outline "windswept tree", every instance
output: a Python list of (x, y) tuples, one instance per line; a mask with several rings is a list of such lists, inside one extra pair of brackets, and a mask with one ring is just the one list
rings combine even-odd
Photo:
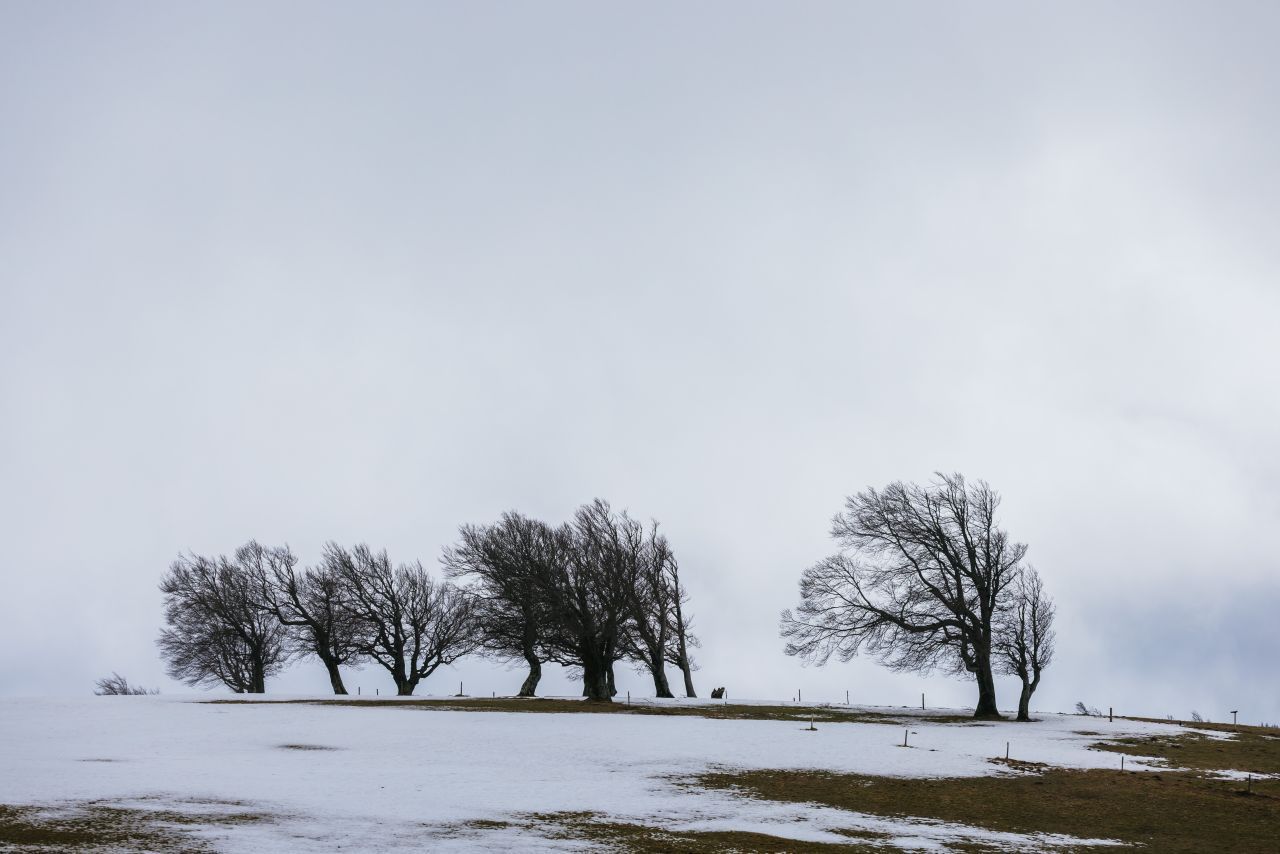
[(542, 640), (549, 617), (547, 590), (555, 575), (555, 562), (565, 558), (562, 537), (547, 524), (510, 511), (503, 515), (497, 524), (484, 526), (466, 525), (460, 529), (459, 543), (445, 550), (442, 561), (448, 577), (474, 582), (470, 590), (477, 600), (477, 621), (482, 649), (491, 656), (508, 662), (525, 661), (528, 673), (519, 690), (519, 697), (534, 697), (541, 677), (543, 659)]
[(248, 566), (259, 546), (252, 542), (236, 552), (235, 559), (209, 558), (192, 554), (175, 560), (161, 581), (167, 626), (157, 641), (171, 677), (193, 686), (222, 684), (237, 693), (264, 693), (266, 678), (280, 671), (288, 657), (284, 627), (262, 607), (257, 584)]
[(967, 483), (961, 474), (942, 475), (926, 486), (896, 482), (882, 490), (870, 489), (847, 498), (844, 511), (834, 517), (831, 534), (843, 550), (804, 571), (801, 579), (799, 607), (782, 613), (781, 629), (788, 653), (823, 665), (833, 653), (845, 662), (864, 649), (895, 671), (926, 671), (938, 667), (975, 676), (979, 689), (975, 717), (999, 717), (993, 671), (995, 620), (1010, 603), (1010, 587), (1018, 578), (1027, 546), (1010, 540), (997, 521), (1000, 497), (986, 482)]
[(448, 665), (479, 647), (475, 599), (452, 583), (434, 581), (419, 562), (393, 567), (385, 551), (375, 553), (363, 544), (347, 550), (331, 542), (326, 546), (325, 565), (334, 567), (343, 587), (345, 607), (353, 620), (356, 651), (378, 663), (390, 673), (400, 696), (411, 696), (420, 681), (430, 676), (440, 665)]
[(1029, 706), (1031, 698), (1039, 684), (1042, 672), (1052, 661), (1055, 644), (1055, 634), (1053, 627), (1055, 608), (1053, 601), (1045, 592), (1042, 579), (1034, 568), (1028, 566), (1020, 575), (1013, 589), (1012, 604), (999, 618), (995, 640), (1000, 670), (1006, 674), (1018, 676), (1022, 683), (1017, 716), (1017, 721), (1029, 721)]
[(131, 685), (127, 679), (114, 671), (110, 676), (96, 680), (94, 694), (98, 696), (143, 696), (160, 694), (159, 689), (148, 689), (139, 685)]
[(678, 668), (682, 674), (687, 698), (697, 697), (693, 684), (692, 671), (695, 667), (689, 649), (701, 645), (698, 639), (692, 632), (692, 619), (688, 612), (689, 597), (680, 579), (678, 562), (672, 555), (667, 564), (666, 570), (672, 593), (670, 614), (672, 643), (667, 648), (667, 661)]
[(622, 656), (631, 599), (631, 576), (619, 534), (619, 518), (605, 501), (598, 499), (576, 511), (573, 523), (556, 530), (553, 543), (555, 554), (549, 565), (551, 572), (543, 591), (549, 619), (542, 643), (549, 659), (562, 665), (582, 670), (584, 684), (584, 696), (593, 701), (609, 702), (616, 691), (612, 667)]
[(664, 667), (677, 645), (675, 612), (677, 607), (677, 592), (672, 584), (671, 567), (675, 560), (668, 541), (658, 532), (656, 522), (648, 528), (624, 512), (615, 518), (617, 546), (629, 587), (627, 627), (621, 635), (626, 653), (644, 667), (652, 677), (656, 696), (660, 698), (673, 697)]
[(287, 628), (290, 647), (294, 654), (316, 656), (325, 666), (335, 695), (347, 695), (339, 667), (359, 661), (360, 655), (357, 645), (356, 625), (347, 602), (339, 566), (328, 551), (320, 566), (296, 570), (297, 560), (287, 547), (267, 549), (252, 542), (245, 550), (245, 562), (257, 586), (258, 599), (263, 607)]

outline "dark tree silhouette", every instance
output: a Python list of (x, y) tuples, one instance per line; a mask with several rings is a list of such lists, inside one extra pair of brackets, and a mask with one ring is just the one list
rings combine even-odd
[(477, 622), (480, 630), (482, 649), (491, 656), (507, 661), (525, 661), (529, 671), (517, 694), (521, 697), (535, 697), (544, 657), (541, 647), (544, 628), (549, 618), (546, 592), (555, 574), (554, 562), (563, 558), (563, 546), (556, 532), (546, 524), (509, 511), (497, 524), (486, 526), (465, 525), (461, 528), (459, 542), (444, 552), (442, 562), (449, 578), (474, 581), (471, 590), (477, 598)]
[(1040, 681), (1042, 671), (1051, 663), (1055, 645), (1055, 634), (1053, 628), (1055, 606), (1044, 590), (1042, 579), (1034, 568), (1026, 567), (1013, 587), (1013, 600), (1010, 606), (999, 618), (995, 640), (1000, 670), (1005, 673), (1018, 676), (1022, 683), (1017, 716), (1017, 721), (1029, 721), (1029, 702)]
[(158, 689), (149, 689), (136, 685), (131, 685), (125, 677), (113, 672), (111, 676), (102, 678), (96, 681), (94, 694), (100, 696), (129, 696), (156, 695), (160, 693)]
[(689, 652), (690, 648), (700, 646), (699, 640), (692, 632), (692, 619), (687, 612), (689, 597), (680, 580), (678, 563), (673, 555), (668, 562), (667, 571), (670, 585), (673, 592), (670, 616), (672, 625), (671, 634), (675, 642), (667, 648), (667, 661), (680, 669), (683, 677), (686, 696), (692, 698), (697, 696), (693, 685), (692, 670), (696, 667)]
[(362, 543), (349, 551), (331, 542), (326, 548), (325, 563), (334, 567), (343, 587), (345, 606), (355, 625), (355, 648), (390, 672), (400, 696), (411, 696), (419, 682), (440, 667), (474, 651), (480, 645), (475, 598), (448, 582), (436, 583), (418, 562), (393, 568), (385, 551), (375, 553)]
[(159, 585), (165, 599), (166, 627), (157, 640), (171, 676), (192, 686), (223, 684), (237, 693), (264, 693), (265, 679), (279, 671), (287, 659), (284, 627), (265, 610), (249, 565), (260, 548), (253, 541), (237, 551), (235, 559), (202, 557), (194, 554), (175, 560)]
[(793, 614), (789, 609), (782, 614), (782, 636), (787, 639), (786, 652), (822, 664), (833, 654), (846, 661), (864, 648), (895, 670), (928, 670), (935, 667), (974, 674), (979, 689), (975, 717), (999, 717), (993, 672), (994, 620), (1009, 603), (1008, 589), (1019, 575), (1026, 545), (1010, 541), (996, 519), (1000, 496), (983, 481), (968, 485), (961, 475), (941, 475), (927, 486), (897, 482), (880, 491), (870, 489), (846, 499), (845, 510), (833, 519), (832, 535), (845, 550), (804, 571), (800, 584), (801, 603)]
[(287, 627), (291, 649), (295, 654), (316, 656), (326, 668), (335, 695), (348, 694), (338, 667), (356, 662), (361, 658), (356, 641), (356, 622), (351, 615), (338, 565), (328, 552), (319, 566), (296, 571), (297, 560), (287, 547), (274, 549), (262, 548), (255, 543), (246, 549), (246, 562), (257, 584), (259, 602), (282, 624)]
[(550, 660), (582, 671), (585, 697), (593, 701), (609, 702), (616, 691), (612, 665), (623, 655), (623, 634), (626, 629), (631, 598), (631, 577), (619, 528), (620, 519), (607, 502), (598, 499), (576, 511), (573, 523), (556, 530), (554, 540), (555, 555), (549, 562), (551, 573), (544, 591), (549, 618), (542, 645)]
[(665, 665), (677, 641), (674, 629), (674, 616), (677, 594), (671, 583), (670, 566), (675, 560), (666, 538), (658, 533), (657, 524), (653, 523), (648, 530), (624, 512), (615, 518), (616, 536), (621, 564), (628, 584), (628, 623), (621, 637), (626, 654), (640, 663), (653, 679), (656, 697), (662, 698), (673, 697), (665, 671)]

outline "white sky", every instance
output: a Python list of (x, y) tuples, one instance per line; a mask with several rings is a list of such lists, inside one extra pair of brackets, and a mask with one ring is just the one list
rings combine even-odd
[[(512, 508), (558, 522), (595, 495), (663, 523), (687, 574), (702, 639), (700, 691), (724, 684), (738, 697), (854, 697), (872, 703), (973, 703), (965, 681), (888, 673), (871, 661), (809, 669), (782, 655), (777, 612), (795, 604), (799, 572), (828, 552), (827, 524), (848, 492), (945, 469), (987, 479), (1005, 495), (1004, 518), (1060, 602), (1059, 656), (1035, 705), (1066, 710), (1077, 700), (1137, 712), (1280, 720), (1280, 561), (1272, 544), (1280, 519), (1280, 335), (1280, 66), (1274, 48), (1280, 13), (1273, 4), (650, 4), (632, 9), (583, 5), (391, 4), (0, 4), (0, 538), (0, 694), (82, 693), (111, 669), (174, 692), (153, 646), (161, 618), (156, 580), (178, 551), (229, 552), (252, 536), (316, 559), (324, 540), (362, 541), (432, 566), (461, 523), (487, 521)], [(514, 690), (521, 676), (477, 661), (432, 678), (422, 692)], [(323, 668), (305, 663), (269, 689), (324, 690)], [(372, 671), (351, 683), (390, 685)], [(552, 674), (544, 690), (571, 690)]]

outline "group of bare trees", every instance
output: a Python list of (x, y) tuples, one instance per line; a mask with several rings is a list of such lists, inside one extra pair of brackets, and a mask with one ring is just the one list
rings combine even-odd
[(339, 666), (373, 661), (389, 672), (400, 695), (411, 695), (419, 682), (441, 666), (477, 649), (474, 599), (451, 583), (435, 581), (418, 562), (393, 566), (385, 551), (375, 552), (363, 544), (349, 549), (330, 542), (317, 565), (300, 569), (289, 547), (266, 547), (251, 541), (229, 557), (180, 556), (161, 581), (167, 625), (158, 642), (172, 677), (192, 685), (223, 685), (238, 693), (262, 693), (266, 678), (280, 671), (291, 658), (314, 656), (326, 666), (334, 694), (347, 694)]
[(630, 661), (651, 675), (657, 697), (673, 697), (664, 667), (670, 663), (682, 672), (686, 696), (695, 697), (690, 649), (699, 643), (690, 630), (687, 596), (674, 553), (655, 523), (646, 525), (599, 499), (580, 508), (571, 521), (558, 527), (515, 513), (504, 514), (496, 524), (462, 527), (459, 542), (445, 551), (443, 562), (450, 578), (468, 582), (468, 592), (476, 598), (481, 646), (497, 659), (526, 663), (529, 669), (519, 696), (534, 696), (544, 662), (553, 662), (581, 672), (587, 699), (606, 701), (616, 694), (614, 667), (618, 661)]
[(998, 671), (1021, 678), (1018, 720), (1029, 720), (1029, 701), (1054, 653), (1053, 606), (1035, 569), (1024, 563), (1027, 545), (1012, 541), (997, 523), (999, 496), (986, 482), (967, 483), (960, 474), (942, 475), (925, 486), (898, 482), (882, 490), (870, 489), (847, 498), (844, 510), (833, 519), (832, 536), (843, 549), (802, 573), (799, 607), (782, 612), (782, 628), (787, 653), (822, 664), (833, 654), (845, 662), (864, 649), (895, 670), (927, 671), (936, 668), (973, 675), (979, 688), (975, 717), (999, 717), (994, 676)]
[(672, 697), (664, 667), (669, 663), (682, 671), (686, 695), (694, 697), (690, 648), (698, 645), (690, 630), (686, 594), (671, 547), (654, 522), (647, 526), (599, 499), (579, 509), (572, 522), (557, 527), (510, 512), (493, 525), (461, 527), (459, 543), (445, 550), (442, 560), (449, 580), (437, 581), (418, 562), (393, 566), (385, 551), (328, 544), (318, 564), (302, 568), (289, 548), (247, 543), (229, 557), (182, 556), (162, 578), (166, 625), (158, 642), (170, 676), (191, 685), (223, 685), (238, 693), (262, 693), (267, 679), (294, 657), (315, 657), (326, 667), (334, 694), (347, 694), (340, 666), (374, 662), (389, 672), (399, 695), (409, 695), (438, 668), (476, 652), (507, 661), (524, 661), (530, 669), (519, 696), (534, 696), (544, 662), (554, 662), (581, 671), (586, 698), (608, 701), (616, 692), (613, 666), (620, 661), (634, 662), (652, 675), (657, 696)]

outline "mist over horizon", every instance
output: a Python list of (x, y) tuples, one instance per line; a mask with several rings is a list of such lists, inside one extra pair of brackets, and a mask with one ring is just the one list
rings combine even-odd
[[(699, 697), (725, 685), (732, 697), (902, 706), (973, 707), (972, 680), (887, 670), (869, 656), (816, 668), (784, 655), (778, 614), (796, 605), (801, 571), (837, 550), (828, 529), (849, 494), (943, 471), (989, 482), (1003, 497), (999, 519), (1058, 602), (1058, 651), (1031, 706), (1069, 713), (1077, 702), (1126, 714), (1280, 722), (1280, 564), (1270, 539), (1280, 521), (1280, 335), (1280, 72), (1272, 50), (1280, 9), (1250, 3), (919, 6), (722, 4), (609, 9), (571, 2), (536, 8), (383, 3), (371, 10), (284, 2), (197, 7), (5, 4), (0, 13), (0, 379), (0, 696), (83, 695), (112, 670), (169, 695), (194, 691), (168, 678), (155, 645), (163, 620), (158, 580), (178, 554), (227, 555), (249, 540), (290, 547), (305, 566), (331, 541), (387, 549), (393, 563), (420, 561), (434, 574), (462, 524), (484, 524), (513, 509), (558, 525), (595, 497), (663, 526), (692, 597)], [(521, 671), (472, 657), (423, 681), (418, 695), (515, 693)], [(267, 683), (268, 694), (327, 693), (325, 668), (307, 659)], [(549, 664), (539, 694), (576, 695), (582, 687)], [(619, 691), (651, 696), (649, 677), (618, 665)], [(386, 672), (367, 665), (347, 685), (390, 693)], [(1001, 708), (1017, 704), (1017, 679), (1000, 678)]]

